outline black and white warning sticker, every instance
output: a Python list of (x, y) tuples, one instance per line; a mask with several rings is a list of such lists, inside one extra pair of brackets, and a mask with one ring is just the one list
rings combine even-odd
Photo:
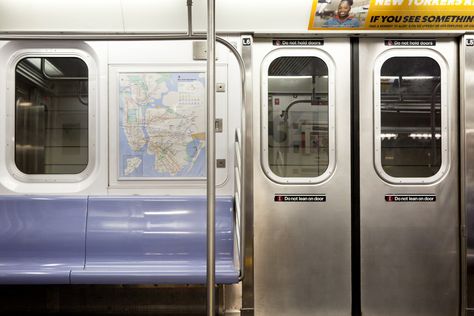
[(420, 47), (432, 46), (436, 46), (436, 40), (430, 39), (385, 39), (384, 44), (385, 42), (385, 46), (390, 46), (405, 47), (409, 46)]
[(324, 40), (320, 39), (274, 39), (273, 41), (273, 45), (276, 46), (323, 46), (324, 44)]
[(435, 202), (436, 200), (436, 195), (434, 194), (386, 194), (385, 197), (385, 201), (388, 202)]
[(326, 195), (324, 194), (275, 194), (274, 199), (275, 202), (326, 202)]

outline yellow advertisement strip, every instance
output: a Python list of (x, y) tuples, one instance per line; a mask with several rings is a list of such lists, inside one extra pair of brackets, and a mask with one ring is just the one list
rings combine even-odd
[(434, 30), (474, 29), (474, 0), (335, 0), (313, 0), (308, 30), (337, 29), (343, 30), (352, 29), (377, 30), (421, 30), (425, 29)]

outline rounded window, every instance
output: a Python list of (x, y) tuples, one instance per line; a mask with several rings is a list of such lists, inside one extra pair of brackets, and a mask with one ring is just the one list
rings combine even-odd
[(263, 166), (268, 176), (278, 182), (292, 183), (318, 182), (330, 172), (334, 163), (333, 138), (332, 131), (334, 115), (332, 77), (332, 69), (324, 56), (311, 56), (303, 51), (295, 55), (283, 55), (264, 61), (263, 76), (263, 94), (264, 98), (262, 111), (263, 143), (262, 154)]
[(444, 75), (442, 70), (444, 65), (435, 54), (421, 52), (412, 56), (400, 56), (392, 55), (379, 61), (375, 79), (376, 87), (375, 102), (376, 100), (375, 122), (376, 166), (381, 176), (391, 182), (402, 182), (417, 183), (432, 182), (444, 173), (447, 158), (446, 153), (447, 146), (446, 117), (447, 106)]

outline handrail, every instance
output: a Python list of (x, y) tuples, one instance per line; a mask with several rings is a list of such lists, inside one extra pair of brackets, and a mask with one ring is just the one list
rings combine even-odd
[(312, 100), (297, 100), (290, 103), (285, 110), (284, 109), (280, 115), (281, 119), (282, 117), (284, 121), (286, 121), (288, 120), (288, 116), (290, 108), (297, 104), (304, 103), (312, 103)]
[(191, 0), (187, 0), (187, 7), (188, 25), (188, 31), (187, 35), (190, 36), (194, 35), (193, 34), (192, 21), (192, 9), (193, 1)]
[(215, 57), (216, 53), (215, 46), (216, 42), (215, 25), (215, 0), (208, 0), (207, 39), (207, 138), (207, 176), (206, 180), (207, 186), (207, 275), (207, 316), (215, 316), (215, 268), (215, 199), (216, 193), (215, 180), (215, 155), (216, 157), (215, 148), (215, 82)]
[(239, 234), (238, 238), (239, 254), (239, 263), (241, 271), (240, 277), (242, 276), (242, 272), (244, 268), (244, 254), (245, 250), (244, 246), (245, 234), (245, 221), (244, 223), (245, 216), (243, 212), (243, 196), (242, 191), (243, 177), (244, 175), (242, 166), (243, 158), (242, 141), (240, 129), (237, 128), (235, 132), (235, 175), (234, 185), (236, 190), (235, 195), (236, 213), (236, 223), (239, 222)]

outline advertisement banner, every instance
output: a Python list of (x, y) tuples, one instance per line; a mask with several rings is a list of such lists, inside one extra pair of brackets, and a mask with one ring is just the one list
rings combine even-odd
[(346, 29), (377, 30), (462, 30), (474, 28), (474, 0), (313, 0), (312, 8), (308, 30)]

